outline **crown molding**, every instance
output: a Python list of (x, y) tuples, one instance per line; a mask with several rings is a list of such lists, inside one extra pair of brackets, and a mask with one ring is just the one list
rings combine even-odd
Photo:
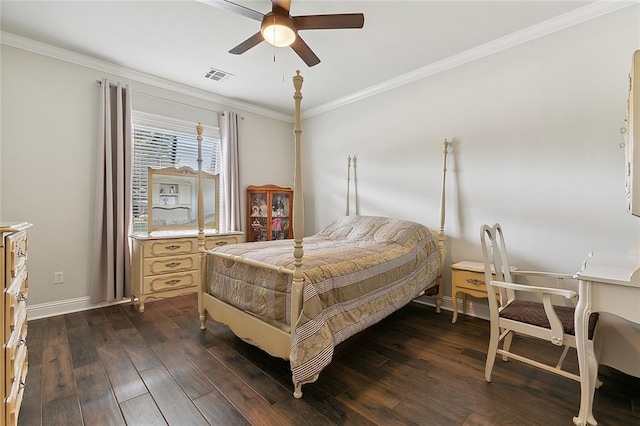
[(88, 68), (140, 82), (225, 106), (287, 122), (293, 122), (293, 116), (277, 112), (251, 104), (214, 94), (209, 92), (128, 68), (120, 66), (98, 59), (60, 48), (36, 41), (10, 33), (2, 31), (0, 35), (0, 43), (9, 46)]
[[(637, 0), (620, 1), (614, 0), (598, 0), (591, 4), (543, 22), (449, 57), (426, 66), (311, 109), (303, 111), (301, 118), (305, 119), (367, 98), (462, 65), (593, 19), (638, 4)], [(101, 60), (5, 32), (0, 32), (0, 43), (6, 45), (119, 76), (215, 103), (287, 122), (293, 122), (293, 117), (251, 104), (218, 95)]]
[(302, 118), (305, 119), (367, 98), (468, 63), (553, 33), (628, 7), (639, 4), (638, 0), (632, 1), (599, 0), (591, 4), (524, 29), (444, 59), (376, 85), (367, 88), (303, 112)]

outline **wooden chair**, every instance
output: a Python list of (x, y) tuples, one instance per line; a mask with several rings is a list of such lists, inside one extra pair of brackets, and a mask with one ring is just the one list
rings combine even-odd
[[(575, 291), (563, 289), (562, 285), (565, 279), (573, 279), (573, 275), (530, 271), (510, 271), (502, 229), (498, 223), (493, 226), (483, 225), (481, 229), (481, 240), (486, 281), (489, 296), (499, 291), (499, 297), (489, 297), (490, 321), (490, 340), (485, 369), (485, 379), (490, 382), (496, 354), (501, 354), (504, 360), (511, 358), (579, 382), (579, 375), (563, 370), (562, 365), (569, 347), (576, 347), (574, 320), (574, 303), (578, 296)], [(525, 335), (548, 341), (557, 346), (566, 346), (556, 366), (549, 365), (510, 351), (511, 344), (514, 333)], [(555, 280), (557, 288), (518, 284), (512, 279), (512, 275), (541, 277)], [(593, 345), (592, 338), (597, 318), (595, 313), (589, 320), (589, 345)], [(560, 306), (553, 303), (558, 296), (570, 306)], [(503, 341), (503, 348), (499, 348), (499, 343)]]

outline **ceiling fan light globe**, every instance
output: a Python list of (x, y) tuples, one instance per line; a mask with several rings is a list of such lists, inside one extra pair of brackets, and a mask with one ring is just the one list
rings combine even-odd
[(283, 47), (290, 46), (295, 40), (297, 36), (295, 27), (292, 20), (287, 16), (283, 16), (270, 13), (264, 17), (261, 27), (261, 33), (265, 40), (270, 44), (277, 47)]

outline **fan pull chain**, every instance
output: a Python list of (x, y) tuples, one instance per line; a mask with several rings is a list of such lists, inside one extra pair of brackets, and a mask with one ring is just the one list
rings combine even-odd
[[(273, 39), (275, 42), (276, 38), (276, 20), (274, 15), (273, 20), (273, 27), (272, 25), (273, 31)], [(273, 48), (273, 61), (275, 64), (276, 60), (276, 47), (274, 43)]]
[(283, 85), (285, 82), (285, 78), (286, 60), (286, 54), (285, 50), (287, 49), (281, 49), (282, 55), (282, 79)]

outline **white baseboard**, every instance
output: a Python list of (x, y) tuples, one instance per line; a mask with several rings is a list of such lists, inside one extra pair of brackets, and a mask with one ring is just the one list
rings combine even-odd
[[(467, 301), (466, 311), (465, 315), (487, 320), (491, 319), (490, 318), (489, 308), (487, 304), (477, 303), (479, 302), (474, 303), (473, 298), (469, 297)], [(435, 307), (435, 296), (423, 296), (415, 300), (415, 302)], [(443, 296), (441, 309), (449, 311), (453, 311), (453, 299), (449, 296)], [(463, 315), (463, 304), (461, 299), (457, 299), (458, 307), (458, 316)]]
[(130, 298), (122, 299), (121, 301), (108, 303), (106, 302), (92, 303), (89, 296), (77, 298), (33, 305), (27, 305), (28, 320), (32, 320), (44, 318), (71, 313), (99, 308), (118, 304), (130, 302)]
[[(91, 303), (89, 296), (84, 297), (27, 306), (28, 316), (29, 320), (39, 319), (76, 312), (89, 310), (108, 306), (130, 302), (130, 298), (125, 298), (118, 302), (109, 303), (105, 302), (95, 303)], [(489, 320), (489, 314), (488, 305), (480, 303), (473, 303), (473, 301), (467, 301), (466, 315), (483, 319)], [(435, 307), (435, 296), (423, 296), (415, 300), (415, 302)], [(449, 296), (444, 296), (441, 308), (448, 311), (453, 311), (453, 299)], [(458, 299), (458, 314), (462, 316), (462, 300)]]

